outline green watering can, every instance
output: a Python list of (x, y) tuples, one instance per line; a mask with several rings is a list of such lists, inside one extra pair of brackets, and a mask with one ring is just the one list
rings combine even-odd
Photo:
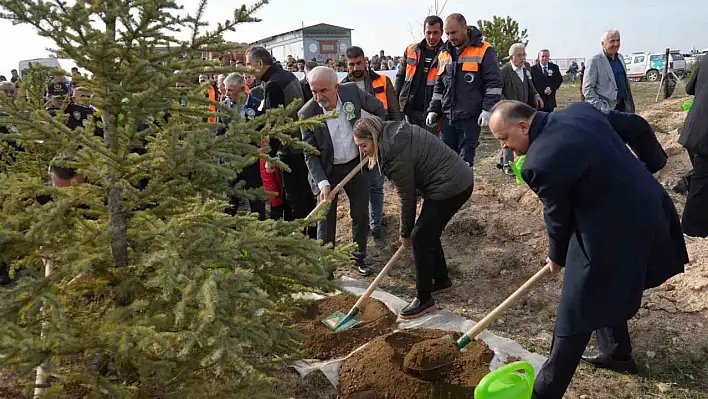
[(689, 111), (692, 107), (693, 101), (691, 100), (686, 100), (682, 105), (682, 110), (685, 111)]
[(534, 381), (534, 370), (530, 363), (523, 361), (519, 361), (506, 365), (486, 375), (475, 389), (474, 399), (530, 399), (533, 391)]
[(509, 165), (512, 169), (514, 173), (516, 179), (516, 183), (520, 185), (525, 184), (525, 182), (522, 177), (521, 175), (521, 171), (525, 160), (525, 155), (523, 155), (519, 157), (519, 158), (516, 162), (512, 161), (509, 161)]

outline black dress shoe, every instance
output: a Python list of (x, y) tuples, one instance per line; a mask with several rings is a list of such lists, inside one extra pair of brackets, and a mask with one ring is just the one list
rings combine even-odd
[(453, 288), (453, 284), (451, 280), (450, 279), (446, 279), (442, 281), (435, 281), (433, 285), (432, 292), (433, 293), (442, 293), (448, 291), (452, 288)]
[(369, 276), (373, 274), (373, 271), (362, 261), (357, 260), (353, 266), (358, 273), (364, 277)]
[(672, 192), (673, 191), (678, 194), (687, 195), (689, 190), (689, 186), (687, 181), (686, 178), (683, 178), (677, 182), (672, 188)]
[(436, 310), (435, 305), (434, 299), (432, 297), (424, 303), (421, 303), (418, 298), (414, 299), (411, 303), (402, 310), (399, 316), (402, 319), (415, 319), (425, 314)]
[(581, 356), (582, 361), (594, 367), (607, 369), (621, 373), (635, 374), (639, 371), (636, 362), (632, 359), (624, 361), (615, 360), (610, 355), (600, 353), (598, 354)]

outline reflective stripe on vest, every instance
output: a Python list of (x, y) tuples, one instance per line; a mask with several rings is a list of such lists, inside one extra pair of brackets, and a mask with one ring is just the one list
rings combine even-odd
[[(216, 89), (212, 86), (209, 86), (208, 91), (208, 98), (212, 101), (217, 101)], [(211, 112), (216, 113), (218, 108), (214, 105), (210, 105), (209, 108)], [(209, 123), (216, 123), (218, 119), (214, 116), (215, 117), (209, 117), (208, 120)]]
[[(407, 47), (406, 53), (406, 72), (405, 81), (410, 82), (412, 81), (417, 69), (418, 63), (419, 65), (420, 54), (415, 48), (416, 44), (412, 44)], [(436, 61), (434, 60), (431, 65), (426, 78), (426, 86), (434, 86), (437, 78), (437, 70)]]
[(372, 84), (373, 90), (375, 97), (381, 101), (383, 105), (385, 110), (388, 110), (387, 93), (386, 94), (387, 83), (387, 79), (386, 75), (380, 75), (376, 80), (372, 80)]
[[(462, 71), (469, 72), (475, 72), (479, 71), (479, 65), (482, 61), (487, 49), (492, 46), (488, 42), (484, 41), (480, 47), (469, 46), (458, 56), (457, 63), (462, 65)], [(447, 66), (452, 64), (452, 56), (447, 50), (443, 50), (438, 57), (439, 65), (437, 74), (441, 75)]]

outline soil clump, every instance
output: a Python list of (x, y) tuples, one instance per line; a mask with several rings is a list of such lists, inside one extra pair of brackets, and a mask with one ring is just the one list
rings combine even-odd
[(297, 331), (306, 336), (303, 344), (311, 358), (323, 360), (338, 358), (345, 356), (355, 349), (375, 338), (393, 331), (395, 327), (396, 315), (389, 310), (384, 303), (370, 298), (357, 315), (358, 326), (341, 332), (336, 332), (321, 322), (337, 310), (346, 314), (359, 298), (346, 294), (335, 295), (314, 302), (301, 313), (294, 317), (295, 322), (294, 326)]
[[(413, 329), (398, 331), (376, 339), (346, 360), (341, 368), (339, 393), (342, 399), (350, 399), (363, 397), (377, 399), (474, 398), (474, 389), (482, 378), (489, 373), (489, 366), (494, 354), (482, 341), (475, 341), (469, 344), (464, 352), (456, 351), (455, 340), (461, 335), (456, 332), (433, 330)], [(413, 370), (407, 370), (406, 365), (422, 368), (426, 366), (441, 366), (425, 372), (421, 375)], [(417, 353), (426, 355), (406, 358), (413, 346), (420, 343)], [(451, 335), (453, 340), (442, 339), (447, 335)], [(422, 360), (427, 360), (430, 364), (423, 364)], [(455, 347), (455, 353), (449, 350)]]

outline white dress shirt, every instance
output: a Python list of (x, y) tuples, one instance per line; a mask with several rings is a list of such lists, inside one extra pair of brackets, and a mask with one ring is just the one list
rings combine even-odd
[[(326, 119), (326, 122), (333, 146), (334, 165), (349, 163), (359, 156), (359, 151), (353, 139), (353, 129), (351, 124), (343, 110), (343, 105), (340, 98), (338, 98), (335, 110), (331, 111), (323, 110), (325, 115), (331, 115), (336, 111), (339, 113), (337, 118)], [(324, 180), (317, 183), (320, 190), (330, 185), (329, 180)]]
[(516, 67), (516, 66), (512, 64), (512, 67), (514, 71), (517, 75), (521, 81), (522, 83), (526, 80), (525, 79), (524, 67)]

